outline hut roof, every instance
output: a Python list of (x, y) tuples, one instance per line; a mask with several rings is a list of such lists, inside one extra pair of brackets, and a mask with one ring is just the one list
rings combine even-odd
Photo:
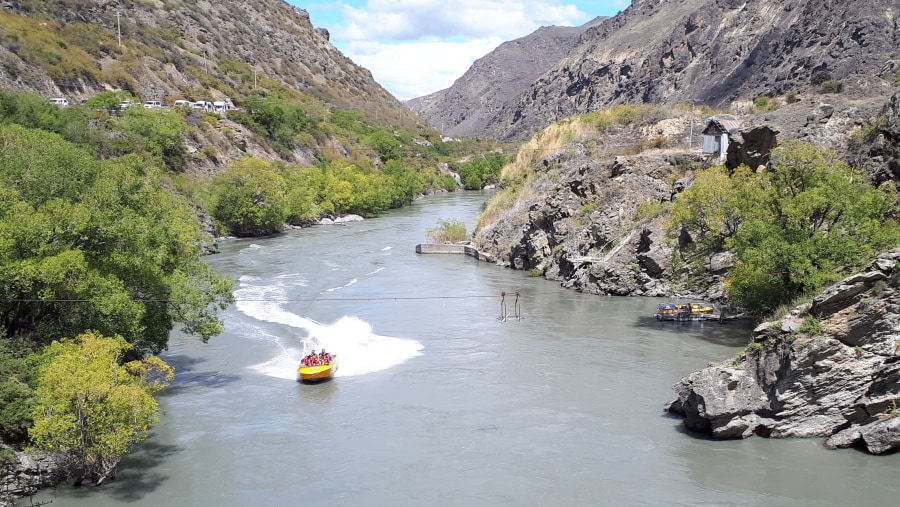
[(709, 118), (707, 125), (702, 134), (707, 135), (712, 135), (724, 133), (733, 134), (737, 133), (741, 127), (741, 122), (736, 116), (730, 115), (718, 115)]

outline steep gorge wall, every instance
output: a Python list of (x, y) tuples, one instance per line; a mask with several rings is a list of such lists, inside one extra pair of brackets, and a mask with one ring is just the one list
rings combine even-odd
[(580, 45), (515, 99), (507, 102), (485, 127), (485, 136), (508, 140), (525, 140), (549, 123), (573, 115), (586, 113), (621, 103), (687, 103), (692, 100), (717, 107), (726, 106), (735, 100), (777, 95), (814, 88), (809, 81), (815, 72), (826, 72), (845, 86), (844, 93), (860, 98), (870, 97), (882, 104), (897, 85), (880, 77), (886, 64), (900, 57), (900, 9), (893, 0), (811, 1), (789, 0), (635, 0), (627, 10), (586, 31)]

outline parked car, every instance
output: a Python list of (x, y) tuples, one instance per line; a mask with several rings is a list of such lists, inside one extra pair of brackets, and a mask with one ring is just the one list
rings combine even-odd
[(153, 108), (162, 108), (163, 106), (162, 102), (158, 101), (145, 101), (143, 105), (144, 108), (152, 109)]
[(60, 107), (66, 107), (70, 104), (66, 98), (51, 98), (50, 97), (49, 102), (56, 105)]
[(207, 111), (212, 111), (213, 104), (207, 101), (197, 101), (190, 104), (190, 109), (199, 109)]
[(173, 107), (190, 107), (191, 103), (191, 102), (187, 100), (179, 99), (174, 102)]

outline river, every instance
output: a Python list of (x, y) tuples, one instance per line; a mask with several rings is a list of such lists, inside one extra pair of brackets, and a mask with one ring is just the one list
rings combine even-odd
[[(161, 397), (161, 420), (147, 440), (122, 462), (117, 479), (98, 488), (61, 486), (35, 498), (59, 506), (504, 506), (559, 505), (809, 506), (894, 505), (900, 495), (900, 455), (873, 457), (854, 450), (826, 451), (819, 440), (776, 440), (712, 441), (683, 431), (680, 420), (663, 414), (663, 405), (674, 398), (673, 383), (708, 363), (737, 355), (750, 335), (746, 324), (657, 322), (651, 315), (660, 300), (587, 295), (563, 289), (556, 283), (458, 255), (416, 255), (414, 248), (441, 219), (459, 219), (472, 231), (485, 196), (481, 191), (430, 196), (379, 218), (338, 226), (317, 226), (266, 239), (226, 241), (208, 263), (236, 280), (236, 304), (224, 312), (226, 331), (206, 344), (175, 332), (164, 358), (177, 369), (176, 379)], [(306, 350), (324, 348), (340, 357), (340, 368), (332, 381), (306, 385), (295, 381), (295, 367)]]

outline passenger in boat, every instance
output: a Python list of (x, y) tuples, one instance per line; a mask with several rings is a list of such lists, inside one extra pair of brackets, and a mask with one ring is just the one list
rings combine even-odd
[(314, 350), (300, 361), (304, 366), (317, 366), (320, 364), (319, 361), (318, 356)]

